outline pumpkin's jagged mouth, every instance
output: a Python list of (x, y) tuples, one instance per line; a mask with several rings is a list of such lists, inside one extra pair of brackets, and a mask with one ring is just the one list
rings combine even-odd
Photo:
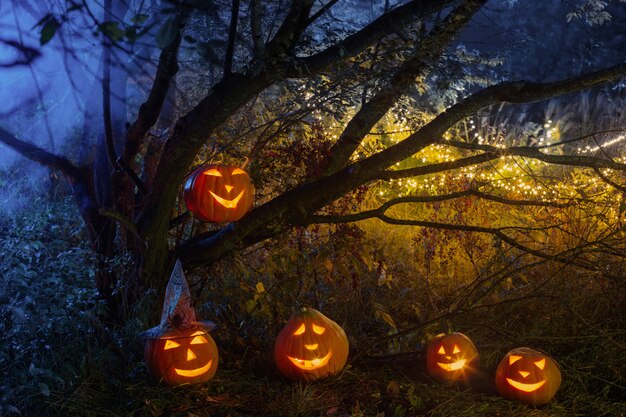
[(315, 359), (309, 360), (300, 359), (288, 356), (287, 357), (295, 366), (303, 370), (313, 370), (326, 365), (329, 361), (331, 357), (331, 352), (328, 352), (324, 357)]
[(189, 370), (174, 368), (174, 371), (179, 375), (185, 377), (193, 377), (201, 375), (209, 371), (210, 368), (212, 364), (212, 360), (209, 360), (207, 364), (205, 366), (198, 368)]
[(466, 359), (462, 359), (452, 363), (441, 363), (437, 362), (437, 365), (441, 368), (447, 371), (455, 371), (463, 368), (466, 362)]
[(515, 388), (524, 392), (532, 392), (537, 390), (545, 384), (546, 380), (541, 381), (537, 383), (531, 384), (527, 384), (519, 382), (509, 378), (506, 378), (507, 382), (512, 386)]
[(234, 199), (228, 200), (221, 197), (215, 194), (214, 192), (210, 191), (209, 192), (215, 199), (216, 201), (222, 205), (227, 208), (236, 208), (243, 195), (245, 191), (246, 190), (242, 190)]

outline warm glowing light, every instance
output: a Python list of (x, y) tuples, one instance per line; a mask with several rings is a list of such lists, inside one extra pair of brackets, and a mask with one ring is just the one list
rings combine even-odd
[(207, 364), (199, 368), (189, 370), (174, 368), (174, 371), (179, 375), (185, 377), (195, 377), (203, 374), (207, 372), (208, 372), (211, 367), (212, 363), (212, 360), (209, 360)]
[(447, 371), (454, 371), (459, 370), (463, 368), (467, 360), (463, 359), (452, 363), (443, 363), (437, 362), (437, 365), (441, 368)]
[(324, 327), (313, 324), (313, 330), (316, 334), (321, 335), (325, 332), (326, 329)]
[(300, 335), (304, 333), (306, 329), (305, 330), (305, 325), (303, 322), (294, 333), (294, 335)]
[(221, 172), (219, 170), (215, 169), (209, 169), (202, 174), (212, 176), (221, 177), (223, 176)]
[(516, 362), (522, 358), (521, 356), (514, 355), (510, 355), (509, 360), (509, 365), (511, 365)]
[(214, 198), (218, 203), (227, 208), (236, 208), (239, 202), (243, 196), (245, 191), (246, 190), (242, 190), (234, 199), (228, 200), (221, 197), (216, 194), (212, 191), (208, 191)]
[(317, 358), (310, 360), (300, 359), (289, 356), (288, 355), (288, 359), (297, 367), (303, 370), (313, 370), (325, 366), (329, 361), (331, 357), (332, 352), (328, 352), (325, 356), (321, 358)]
[(537, 383), (531, 384), (527, 384), (516, 381), (510, 378), (506, 378), (507, 382), (512, 386), (517, 389), (524, 392), (533, 392), (537, 390), (542, 387), (545, 383), (546, 381), (544, 380)]
[(205, 337), (201, 336), (196, 336), (191, 340), (190, 344), (203, 344), (208, 343), (208, 341)]
[(166, 350), (176, 348), (180, 346), (180, 344), (172, 340), (166, 340), (166, 345), (165, 343), (164, 350)]
[(539, 369), (543, 370), (545, 368), (545, 364), (546, 362), (545, 358), (542, 359), (534, 363)]

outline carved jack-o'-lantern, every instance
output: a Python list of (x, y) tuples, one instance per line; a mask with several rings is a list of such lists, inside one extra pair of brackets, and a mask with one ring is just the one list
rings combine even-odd
[(196, 320), (195, 312), (192, 306), (189, 288), (184, 276), (181, 263), (177, 261), (170, 277), (166, 290), (161, 320), (159, 325), (141, 333), (140, 337), (144, 343), (144, 358), (149, 372), (154, 379), (170, 385), (190, 384), (206, 381), (213, 377), (217, 370), (218, 356), (217, 346), (207, 331), (215, 326), (212, 322)]
[(552, 358), (541, 352), (525, 347), (521, 347), (508, 352), (497, 367), (496, 374), (496, 387), (503, 397), (531, 404), (538, 405), (548, 403), (559, 389), (561, 381), (561, 374), (558, 366)]
[(456, 332), (449, 334), (438, 334), (429, 344), (426, 356), (427, 371), (430, 376), (441, 382), (448, 382), (466, 378), (478, 365), (478, 353), (474, 344), (468, 337), (461, 333)]
[(252, 206), (254, 197), (254, 189), (249, 176), (245, 171), (238, 167), (221, 165), (210, 165), (197, 168), (187, 179), (184, 189), (184, 196), (187, 207), (196, 217), (203, 221), (218, 223), (231, 222), (238, 220), (246, 214)]
[(309, 308), (304, 308), (299, 311), (295, 312), (278, 336), (274, 348), (274, 356), (277, 367), (281, 373), (289, 379), (311, 381), (325, 377), (341, 370), (345, 365), (348, 357), (349, 345), (345, 332), (339, 325), (315, 309)]
[(166, 339), (150, 339), (145, 342), (144, 356), (149, 372), (157, 380), (161, 380), (169, 385), (176, 385), (188, 383), (197, 383), (206, 381), (213, 377), (217, 370), (218, 354), (216, 344), (209, 334), (201, 330), (182, 331), (174, 337)]

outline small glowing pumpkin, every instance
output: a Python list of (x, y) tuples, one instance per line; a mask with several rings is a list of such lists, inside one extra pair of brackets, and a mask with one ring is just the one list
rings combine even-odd
[(539, 351), (526, 347), (519, 347), (508, 352), (497, 367), (495, 380), (497, 389), (503, 397), (534, 405), (546, 404), (553, 398), (560, 386), (561, 380), (561, 374), (557, 363), (549, 356)]
[(216, 373), (218, 362), (218, 349), (213, 339), (207, 332), (215, 326), (211, 321), (198, 321), (192, 306), (190, 290), (185, 278), (181, 262), (177, 260), (169, 279), (164, 299), (160, 324), (143, 332), (139, 336), (144, 344), (144, 359), (150, 375), (156, 380), (172, 386), (204, 382), (212, 378)]
[(459, 332), (455, 332), (450, 334), (440, 334), (430, 341), (427, 349), (426, 358), (426, 368), (429, 375), (440, 382), (450, 382), (465, 379), (475, 370), (478, 365), (479, 357), (478, 352), (473, 342), (465, 335)]
[(346, 365), (349, 349), (349, 344), (346, 334), (340, 326), (317, 310), (310, 308), (304, 308), (294, 313), (275, 341), (274, 352), (275, 363), (279, 371), (286, 377), (293, 380), (313, 381), (330, 375), (340, 371)]
[(238, 167), (221, 165), (204, 165), (193, 171), (186, 181), (184, 189), (184, 197), (187, 208), (199, 219), (207, 222), (220, 223), (237, 221), (247, 213), (253, 204), (254, 196), (254, 189), (249, 176), (245, 171)]
[(156, 380), (171, 385), (190, 384), (204, 382), (212, 378), (217, 371), (218, 353), (216, 344), (209, 334), (202, 330), (192, 330), (183, 332), (170, 338), (150, 339), (146, 340), (144, 351), (144, 358), (150, 374)]

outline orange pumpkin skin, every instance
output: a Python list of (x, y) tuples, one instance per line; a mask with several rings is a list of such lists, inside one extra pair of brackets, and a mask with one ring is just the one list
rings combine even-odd
[(495, 380), (497, 389), (503, 397), (534, 405), (540, 405), (548, 403), (554, 396), (560, 387), (561, 375), (558, 365), (550, 356), (527, 347), (521, 347), (509, 351), (497, 367)]
[(450, 334), (438, 334), (428, 345), (426, 356), (426, 368), (429, 375), (436, 380), (443, 383), (456, 381), (461, 379), (465, 379), (478, 367), (479, 357), (478, 352), (473, 342), (465, 335), (459, 332), (455, 332)]
[(184, 197), (187, 208), (199, 219), (206, 222), (220, 223), (237, 221), (247, 213), (253, 204), (254, 196), (254, 188), (248, 174), (240, 168), (232, 166), (218, 165), (205, 165), (194, 170), (185, 183), (184, 192)]
[(274, 349), (274, 357), (277, 368), (284, 376), (292, 380), (313, 381), (339, 372), (346, 365), (349, 349), (349, 344), (346, 334), (340, 326), (317, 310), (310, 308), (304, 308), (293, 314), (276, 339)]
[(211, 336), (204, 331), (192, 330), (183, 331), (171, 338), (147, 339), (145, 343), (144, 358), (150, 374), (155, 380), (160, 381), (172, 386), (205, 382), (213, 377), (217, 371), (218, 353), (217, 347)]

